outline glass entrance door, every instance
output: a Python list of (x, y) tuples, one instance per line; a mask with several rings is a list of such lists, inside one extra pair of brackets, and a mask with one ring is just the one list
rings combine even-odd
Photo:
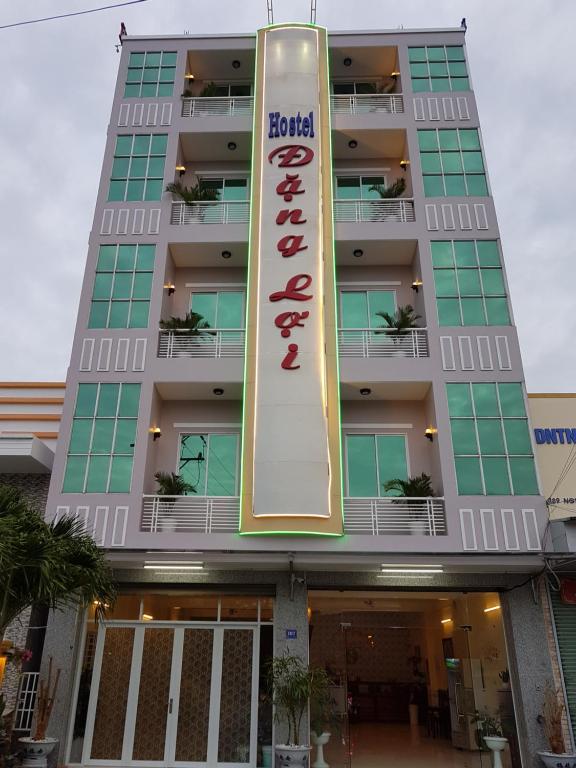
[(259, 631), (254, 628), (228, 627), (156, 626), (139, 624), (131, 626), (109, 625), (101, 628), (96, 649), (94, 680), (88, 714), (83, 762), (93, 765), (191, 766), (197, 768), (207, 765), (248, 766), (256, 763)]

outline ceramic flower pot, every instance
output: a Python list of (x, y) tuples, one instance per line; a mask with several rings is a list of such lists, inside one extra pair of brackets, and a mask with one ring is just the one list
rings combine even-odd
[(18, 740), (23, 749), (24, 755), (22, 762), (22, 768), (47, 768), (47, 756), (51, 753), (58, 741), (57, 739), (49, 737), (39, 740), (35, 740), (30, 737), (23, 737)]
[(312, 747), (303, 745), (275, 745), (275, 768), (307, 768), (309, 756)]
[(329, 742), (331, 734), (328, 732), (323, 732), (319, 735), (312, 731), (311, 732), (311, 740), (313, 745), (317, 747), (317, 751), (316, 760), (312, 764), (312, 768), (329, 768), (329, 764), (324, 760), (323, 747)]
[(508, 741), (506, 738), (498, 736), (484, 736), (483, 739), (486, 745), (492, 751), (493, 764), (493, 768), (502, 768), (501, 752), (504, 750)]
[(576, 754), (571, 753), (557, 754), (550, 752), (541, 751), (537, 753), (544, 764), (548, 768), (576, 768)]

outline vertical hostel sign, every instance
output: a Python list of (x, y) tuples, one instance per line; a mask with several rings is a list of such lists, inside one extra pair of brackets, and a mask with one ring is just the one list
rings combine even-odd
[(326, 30), (306, 25), (281, 25), (258, 31), (254, 139), (243, 439), (241, 533), (301, 533), (337, 535), (342, 533), (340, 433), (333, 238), (328, 71)]

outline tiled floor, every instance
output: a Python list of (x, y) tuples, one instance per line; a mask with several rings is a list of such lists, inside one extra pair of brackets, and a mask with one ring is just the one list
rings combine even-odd
[[(424, 728), (411, 729), (409, 725), (364, 723), (351, 725), (351, 756), (350, 765), (346, 766), (346, 745), (342, 745), (342, 737), (335, 737), (325, 750), (325, 758), (331, 768), (491, 768), (490, 754), (457, 750), (447, 740), (426, 738)], [(312, 763), (316, 760), (314, 753)]]

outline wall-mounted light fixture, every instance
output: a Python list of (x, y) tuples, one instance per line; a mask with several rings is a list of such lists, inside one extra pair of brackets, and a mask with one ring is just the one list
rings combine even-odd
[(423, 284), (422, 280), (420, 279), (415, 279), (412, 283), (412, 288), (417, 294), (419, 290), (419, 289)]
[(223, 250), (221, 253), (222, 258), (226, 259), (230, 259), (232, 255), (230, 251), (228, 250)]
[(239, 69), (241, 66), (241, 62), (238, 60), (233, 60), (232, 63), (232, 67), (235, 69)]
[(229, 142), (228, 142), (227, 146), (230, 151), (234, 151), (237, 149), (237, 145), (236, 142), (231, 141)]
[(420, 565), (412, 564), (414, 565), (381, 566), (381, 573), (388, 575), (417, 574), (443, 574), (443, 567), (440, 565)]
[(403, 171), (405, 172), (407, 168), (410, 164), (410, 161), (407, 159), (402, 159), (399, 164)]
[(362, 257), (364, 252), (363, 251), (362, 249), (355, 249), (353, 252), (353, 256), (357, 258), (358, 258)]
[(498, 605), (492, 606), (484, 609), (484, 613), (489, 613), (500, 609), (501, 607), (499, 604)]
[(357, 140), (351, 139), (348, 143), (349, 148), (353, 149), (357, 148), (358, 144)]
[(156, 426), (154, 426), (149, 428), (149, 432), (153, 437), (153, 441), (156, 441), (161, 435), (161, 431), (160, 427)]
[(450, 618), (446, 618), (441, 620), (441, 624), (445, 625), (451, 623), (452, 623), (453, 620)]
[(435, 427), (427, 427), (425, 431), (425, 437), (432, 443), (434, 439), (434, 435), (436, 435), (438, 431)]
[(186, 170), (186, 166), (182, 164), (180, 164), (175, 167), (175, 170), (179, 172), (179, 176), (181, 177), (185, 174)]
[(186, 73), (184, 77), (186, 81), (194, 81), (195, 77), (194, 74), (190, 73)]
[(371, 393), (371, 388), (365, 387), (359, 390), (361, 396), (369, 396)]
[(399, 76), (400, 76), (400, 71), (394, 70), (394, 71), (390, 73), (390, 76), (395, 79)]
[(162, 287), (167, 290), (168, 294), (168, 296), (170, 296), (175, 293), (175, 285), (172, 283), (167, 283)]
[(349, 57), (345, 57), (343, 60), (343, 62), (344, 66), (349, 67), (350, 67), (352, 63), (352, 59)]
[(153, 615), (145, 613), (143, 613), (142, 616), (142, 620), (145, 621), (150, 621), (154, 619)]

